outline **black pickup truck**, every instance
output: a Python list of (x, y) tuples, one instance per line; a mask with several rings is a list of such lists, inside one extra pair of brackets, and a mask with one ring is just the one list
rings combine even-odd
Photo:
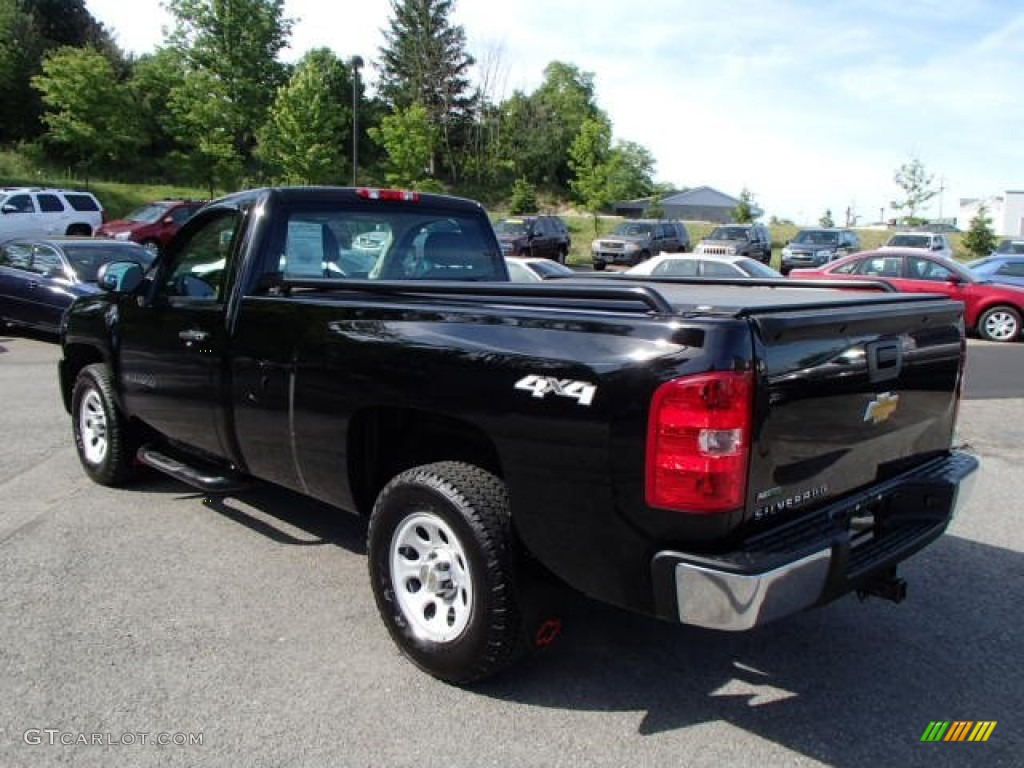
[(400, 649), (425, 671), (449, 682), (467, 683), (495, 673), (557, 634), (557, 618), (539, 609), (546, 590), (525, 586), (538, 572), (597, 599), (667, 620), (725, 630), (745, 630), (855, 591), (901, 600), (906, 588), (895, 566), (943, 534), (978, 467), (975, 457), (951, 449), (964, 360), (963, 307), (943, 298), (789, 283), (572, 278), (547, 284), (511, 284), (489, 219), (479, 203), (449, 197), (376, 189), (276, 188), (243, 192), (215, 201), (193, 217), (148, 272), (131, 263), (113, 263), (100, 276), (106, 292), (78, 300), (63, 318), (60, 384), (82, 465), (92, 480), (116, 487), (146, 464), (212, 493), (230, 493), (257, 477), (368, 517), (368, 570), (380, 614)]

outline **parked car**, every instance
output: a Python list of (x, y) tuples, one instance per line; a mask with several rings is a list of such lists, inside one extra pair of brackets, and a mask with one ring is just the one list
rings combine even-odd
[(1024, 286), (1024, 248), (1019, 255), (995, 254), (988, 257), (972, 261), (965, 265), (977, 279), (1013, 285)]
[(55, 237), (38, 239), (24, 238), (11, 240), (0, 246), (0, 322), (25, 326), (56, 333), (63, 313), (76, 297), (99, 291), (96, 281), (99, 267), (113, 261), (133, 261), (146, 269), (155, 257), (151, 251), (135, 243), (79, 237)]
[(204, 201), (177, 199), (165, 199), (149, 203), (131, 212), (124, 218), (104, 223), (96, 231), (97, 236), (110, 237), (117, 240), (131, 240), (157, 252), (165, 247), (184, 222), (204, 205)]
[(1017, 340), (1021, 333), (1024, 310), (1024, 289), (979, 279), (971, 271), (952, 259), (919, 250), (881, 249), (857, 253), (816, 269), (793, 269), (789, 276), (796, 279), (811, 278), (862, 279), (868, 277), (883, 278), (899, 291), (944, 294), (965, 303), (965, 326), (983, 338), (991, 341), (1008, 342)]
[(801, 268), (816, 267), (838, 258), (860, 250), (860, 238), (854, 231), (847, 229), (820, 228), (800, 230), (794, 238), (785, 245), (781, 252), (780, 272), (786, 275), (792, 268)]
[(19, 237), (48, 237), (58, 235), (72, 235), (91, 236), (103, 222), (103, 209), (98, 199), (90, 192), (51, 188), (20, 188), (4, 188), (0, 193), (0, 242)]
[(948, 238), (945, 234), (915, 231), (913, 232), (898, 232), (891, 235), (880, 250), (911, 249), (949, 258), (953, 258), (953, 251)]
[(1004, 238), (998, 245), (991, 255), (1024, 254), (1024, 238)]
[(780, 272), (760, 262), (745, 256), (693, 253), (695, 254), (661, 254), (625, 271), (629, 275), (645, 275), (653, 277), (697, 277), (720, 278), (783, 278)]
[(772, 240), (770, 231), (767, 226), (759, 224), (730, 224), (717, 227), (697, 245), (696, 252), (703, 254), (740, 255), (753, 258), (765, 264), (770, 263), (772, 251)]
[(537, 215), (506, 218), (495, 222), (494, 227), (503, 255), (510, 256), (547, 258), (564, 264), (571, 247), (571, 236), (566, 225), (559, 217), (550, 215)]
[(608, 235), (596, 239), (590, 244), (594, 270), (604, 270), (608, 264), (633, 266), (642, 262), (654, 255), (663, 252), (684, 252), (690, 249), (690, 237), (688, 229), (682, 222), (670, 220), (638, 219), (623, 221)]
[(510, 279), (514, 282), (540, 282), (545, 280), (563, 277), (571, 277), (577, 274), (574, 270), (564, 265), (546, 258), (505, 256), (505, 260)]

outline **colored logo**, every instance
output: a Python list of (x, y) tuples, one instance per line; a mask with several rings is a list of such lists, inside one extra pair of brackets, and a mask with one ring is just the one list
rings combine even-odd
[(901, 396), (897, 394), (886, 392), (879, 395), (867, 405), (863, 419), (865, 422), (870, 421), (874, 424), (879, 424), (890, 418), (896, 410)]
[(961, 742), (965, 741), (980, 742), (987, 741), (997, 725), (997, 721), (931, 721), (921, 737), (920, 742), (936, 742), (940, 741), (953, 742)]

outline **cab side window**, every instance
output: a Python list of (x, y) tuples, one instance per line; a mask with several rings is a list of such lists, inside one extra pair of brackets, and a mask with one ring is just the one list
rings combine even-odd
[(193, 231), (187, 241), (180, 247), (163, 284), (163, 291), (167, 296), (216, 301), (223, 299), (228, 260), (233, 251), (242, 215), (237, 211), (219, 211), (210, 216), (199, 229)]
[(22, 270), (28, 270), (31, 263), (31, 245), (23, 243), (10, 243), (0, 248), (0, 266), (4, 266)]
[(8, 198), (4, 204), (5, 210), (11, 213), (35, 213), (35, 206), (30, 195), (24, 194), (18, 194)]

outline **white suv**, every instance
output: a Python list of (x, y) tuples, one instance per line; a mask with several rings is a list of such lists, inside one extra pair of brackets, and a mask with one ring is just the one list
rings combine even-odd
[(929, 252), (930, 254), (953, 258), (953, 251), (948, 238), (943, 234), (918, 231), (912, 232), (898, 232), (891, 235), (886, 242), (879, 250), (919, 250)]
[(63, 189), (41, 188), (2, 188), (0, 192), (0, 242), (17, 237), (41, 237), (57, 235), (76, 235), (91, 236), (103, 222), (103, 208), (95, 196), (88, 192)]

